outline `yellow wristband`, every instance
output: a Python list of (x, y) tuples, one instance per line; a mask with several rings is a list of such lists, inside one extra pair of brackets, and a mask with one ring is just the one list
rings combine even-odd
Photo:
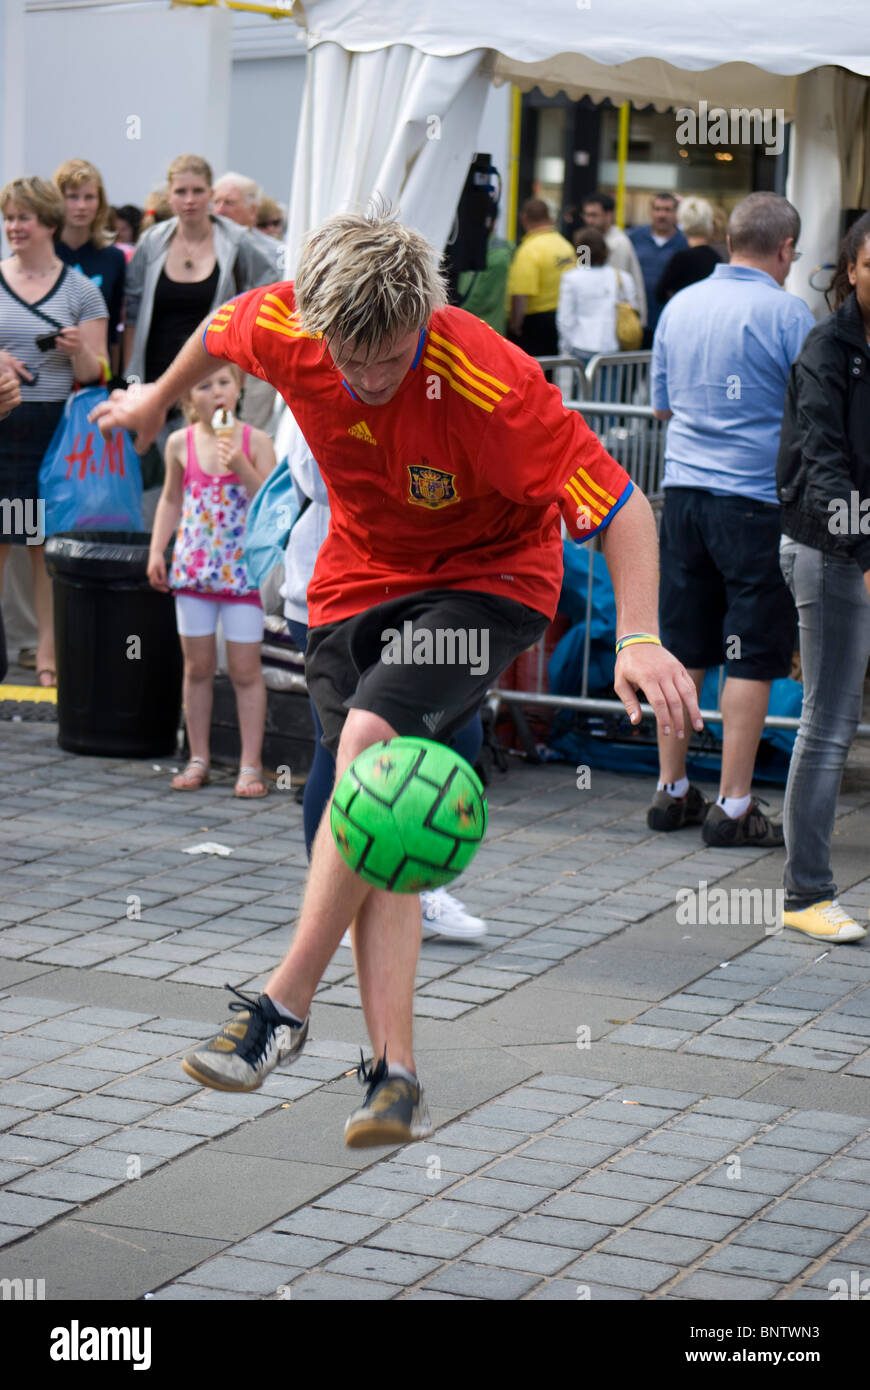
[(660, 638), (653, 634), (637, 633), (635, 634), (629, 634), (617, 639), (615, 650), (618, 655), (624, 647), (639, 644), (647, 644), (662, 645)]

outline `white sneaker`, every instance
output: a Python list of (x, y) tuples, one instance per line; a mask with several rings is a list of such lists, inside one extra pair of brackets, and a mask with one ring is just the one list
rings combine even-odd
[(481, 937), (487, 933), (486, 921), (468, 914), (460, 901), (446, 892), (442, 887), (429, 892), (421, 893), (421, 899), (423, 926), (445, 937), (460, 939), (471, 939)]

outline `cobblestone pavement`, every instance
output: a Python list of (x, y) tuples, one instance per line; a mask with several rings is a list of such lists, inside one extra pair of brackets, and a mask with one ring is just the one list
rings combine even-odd
[[(0, 1277), (45, 1278), (47, 1298), (266, 1299), (825, 1299), (870, 1277), (870, 954), (866, 944), (826, 949), (791, 932), (773, 935), (754, 905), (770, 903), (781, 880), (782, 852), (708, 850), (696, 829), (661, 837), (646, 830), (649, 780), (593, 771), (590, 790), (578, 790), (572, 767), (514, 765), (490, 787), (490, 837), (455, 891), (490, 924), (487, 938), (466, 944), (426, 935), (417, 978), (418, 1061), (437, 1132), (405, 1150), (347, 1151), (342, 1122), (360, 1096), (354, 1070), (365, 1035), (349, 950), (338, 950), (314, 1001), (311, 1038), (302, 1057), (250, 1096), (198, 1089), (180, 1069), (178, 1057), (226, 1016), (224, 984), (257, 991), (285, 950), (306, 873), (300, 809), (287, 792), (251, 804), (233, 799), (229, 774), (195, 795), (171, 792), (168, 766), (68, 756), (56, 747), (56, 725), (0, 723), (5, 796), (0, 811)], [(863, 919), (870, 900), (866, 844), (870, 789), (842, 796), (834, 859), (844, 904)], [(679, 903), (712, 901), (716, 884), (730, 897), (725, 921), (696, 921)], [(219, 844), (231, 854), (183, 852), (201, 844)]]

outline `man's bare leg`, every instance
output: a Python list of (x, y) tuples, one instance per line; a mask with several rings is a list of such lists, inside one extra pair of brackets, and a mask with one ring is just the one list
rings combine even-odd
[(725, 683), (722, 696), (723, 744), (720, 795), (729, 798), (742, 798), (750, 793), (756, 757), (769, 704), (770, 682), (729, 676)]
[[(412, 1025), (414, 980), (421, 933), (420, 905), (418, 896), (392, 894), (373, 889), (350, 870), (341, 857), (332, 836), (327, 805), (313, 845), (309, 876), (296, 933), (285, 959), (268, 980), (264, 993), (303, 1020), (307, 1016), (314, 992), (349, 923), (353, 921), (354, 948), (363, 1006), (376, 1057), (387, 1043), (389, 1060), (413, 1070)], [(372, 744), (397, 735), (383, 718), (362, 710), (351, 710), (345, 723), (336, 760), (336, 785), (352, 759)]]
[[(688, 737), (680, 739), (673, 733), (664, 735), (660, 721), (657, 725), (657, 735), (660, 769), (660, 780), (667, 785), (680, 781), (686, 774)], [(688, 673), (696, 687), (699, 697), (705, 673), (703, 669), (688, 669)]]

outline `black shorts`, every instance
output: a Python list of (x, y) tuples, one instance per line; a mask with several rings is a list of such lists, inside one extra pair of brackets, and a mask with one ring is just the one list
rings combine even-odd
[(796, 638), (796, 612), (779, 566), (780, 507), (744, 497), (715, 495), (701, 488), (666, 487), (660, 537), (661, 569), (659, 612), (663, 644), (689, 669), (706, 669), (724, 664), (728, 676), (764, 681), (788, 676)]
[(348, 619), (309, 629), (305, 668), (308, 688), (323, 724), (323, 745), (335, 756), (348, 709), (364, 709), (385, 719), (400, 736), (414, 736), (444, 742), (472, 716), (499, 675), (517, 656), (538, 641), (550, 623), (542, 613), (513, 600), (476, 591), (454, 590), (427, 590), (380, 604)]

